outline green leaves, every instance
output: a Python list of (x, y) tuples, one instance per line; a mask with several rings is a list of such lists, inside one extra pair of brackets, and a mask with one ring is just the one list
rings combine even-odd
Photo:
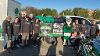
[[(70, 9), (66, 9), (59, 13), (57, 13), (59, 12), (55, 9), (48, 8), (38, 9), (34, 7), (25, 7), (27, 8), (22, 9), (26, 11), (28, 15), (31, 14), (33, 14), (35, 16), (45, 14), (47, 16), (59, 16), (57, 15), (64, 16), (70, 15), (73, 16), (81, 16), (86, 18), (90, 18), (99, 19), (100, 21), (100, 9), (98, 9), (94, 10), (94, 12), (92, 16), (89, 15), (89, 9), (81, 8), (76, 8)], [(17, 10), (16, 8), (16, 12), (17, 14)]]

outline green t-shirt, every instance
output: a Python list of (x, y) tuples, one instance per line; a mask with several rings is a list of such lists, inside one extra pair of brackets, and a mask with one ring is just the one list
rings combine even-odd
[[(68, 26), (65, 24), (64, 23), (63, 32), (66, 33), (72, 33), (72, 26)], [(64, 36), (64, 39), (68, 40), (70, 37), (71, 36)]]

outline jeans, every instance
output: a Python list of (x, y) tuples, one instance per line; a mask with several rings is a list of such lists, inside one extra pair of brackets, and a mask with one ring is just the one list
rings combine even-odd
[(4, 35), (3, 36), (4, 40), (3, 41), (3, 45), (4, 49), (7, 49), (8, 37), (6, 34)]
[(17, 34), (12, 37), (13, 45), (14, 46), (16, 46), (18, 43), (19, 42), (18, 39), (19, 34)]

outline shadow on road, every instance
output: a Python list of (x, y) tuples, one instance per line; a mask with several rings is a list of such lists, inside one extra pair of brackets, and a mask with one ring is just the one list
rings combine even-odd
[(31, 45), (23, 48), (21, 47), (13, 49), (14, 50), (9, 49), (6, 51), (0, 52), (0, 56), (39, 56), (40, 52), (41, 44), (41, 40), (38, 45)]
[(56, 45), (51, 45), (49, 48), (47, 53), (46, 56), (56, 56)]
[(71, 49), (73, 48), (66, 47), (68, 46), (63, 46), (63, 56), (67, 56), (65, 55), (70, 56), (76, 56), (76, 52), (78, 51)]

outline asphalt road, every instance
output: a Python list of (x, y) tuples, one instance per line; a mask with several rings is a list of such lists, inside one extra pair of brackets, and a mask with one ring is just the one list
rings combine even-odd
[[(43, 40), (39, 46), (35, 46), (33, 45), (23, 48), (17, 48), (13, 50), (10, 51), (10, 53), (6, 52), (8, 51), (1, 52), (3, 51), (0, 52), (0, 56), (75, 56), (76, 52), (76, 51), (72, 49), (67, 47), (68, 46), (64, 46), (63, 47), (61, 38), (56, 39), (58, 40), (58, 44), (57, 45), (53, 45), (49, 44), (44, 41)], [(0, 43), (0, 47), (1, 47), (1, 41)], [(2, 48), (0, 48), (0, 50), (2, 50)]]

